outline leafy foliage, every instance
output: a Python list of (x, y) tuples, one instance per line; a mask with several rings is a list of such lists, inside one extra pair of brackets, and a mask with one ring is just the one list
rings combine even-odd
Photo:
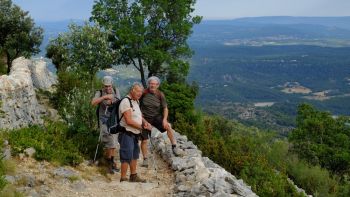
[(179, 83), (162, 83), (161, 85), (161, 89), (164, 93), (166, 96), (169, 112), (169, 117), (171, 121), (176, 121), (176, 114), (181, 114), (185, 116), (189, 114), (191, 114), (194, 109), (194, 101), (196, 97), (198, 90), (198, 88), (195, 83), (191, 85)]
[(27, 148), (32, 147), (36, 150), (35, 157), (36, 159), (40, 160), (55, 161), (64, 164), (76, 165), (81, 163), (83, 158), (79, 152), (73, 141), (67, 137), (68, 129), (67, 125), (57, 122), (59, 123), (49, 123), (44, 127), (36, 126), (32, 126), (28, 128), (24, 128), (17, 130), (9, 132), (9, 142), (12, 146), (14, 153), (20, 153)]
[(97, 26), (92, 26), (86, 22), (84, 26), (79, 26), (75, 24), (70, 24), (68, 33), (61, 34), (55, 39), (51, 41), (47, 48), (47, 52), (46, 56), (52, 60), (59, 72), (72, 72), (79, 73), (79, 80), (86, 79), (91, 80), (96, 74), (98, 70), (108, 68), (114, 63), (114, 59), (118, 56), (118, 52), (110, 48), (108, 40), (108, 33), (102, 30)]
[(77, 133), (89, 131), (96, 125), (96, 120), (94, 112), (94, 108), (89, 104), (96, 87), (101, 85), (96, 82), (96, 73), (102, 69), (109, 68), (114, 62), (118, 55), (118, 51), (111, 49), (108, 40), (108, 32), (103, 31), (97, 26), (92, 26), (87, 23), (83, 26), (79, 26), (72, 23), (69, 27), (69, 32), (59, 35), (56, 39), (52, 40), (47, 48), (47, 57), (51, 58), (57, 68), (58, 82), (56, 93), (54, 100), (56, 108), (58, 108), (60, 114), (70, 127), (73, 130)]
[[(246, 127), (237, 122), (229, 121), (219, 117), (205, 117), (199, 113), (185, 120), (184, 116), (178, 117), (176, 124), (176, 129), (180, 131), (195, 143), (204, 154), (233, 174), (237, 175), (247, 182), (259, 196), (301, 196), (290, 183), (288, 183), (286, 174), (282, 173), (277, 173), (270, 165), (268, 154), (271, 150), (270, 145), (274, 136), (268, 133), (259, 132), (256, 128)], [(279, 158), (275, 162), (280, 163)]]
[(289, 139), (293, 146), (293, 150), (303, 159), (314, 165), (319, 165), (336, 173), (341, 175), (347, 173), (348, 175), (350, 168), (350, 129), (348, 125), (349, 119), (348, 117), (343, 117), (333, 118), (329, 112), (323, 112), (319, 111), (307, 104), (303, 104), (298, 107), (297, 126), (292, 132)]
[(297, 184), (301, 186), (305, 189), (307, 193), (313, 194), (315, 196), (336, 196), (337, 192), (337, 188), (339, 183), (335, 180), (327, 170), (322, 168), (319, 166), (312, 166), (307, 163), (303, 161), (299, 161), (296, 157), (291, 157), (288, 161), (288, 174)]
[(197, 24), (201, 21), (201, 17), (196, 16), (192, 18), (191, 14), (194, 10), (195, 0), (159, 0), (155, 1), (143, 0), (130, 1), (126, 0), (98, 0), (93, 7), (91, 20), (96, 22), (108, 30), (112, 32), (110, 39), (113, 48), (120, 50), (121, 55), (118, 59), (118, 63), (127, 65), (132, 64), (140, 73), (141, 80), (144, 86), (146, 86), (145, 78), (148, 71), (148, 76), (158, 75), (162, 76), (170, 82), (184, 82), (189, 69), (189, 64), (184, 58), (191, 57), (192, 52), (186, 42), (191, 33), (193, 25)]
[(35, 27), (33, 19), (28, 16), (28, 12), (24, 12), (19, 6), (12, 4), (12, 0), (0, 0), (0, 54), (5, 54), (7, 62), (7, 73), (9, 73), (11, 68), (12, 62), (15, 58), (22, 56), (28, 57), (39, 52), (39, 47), (42, 41), (43, 37), (43, 29), (39, 27)]

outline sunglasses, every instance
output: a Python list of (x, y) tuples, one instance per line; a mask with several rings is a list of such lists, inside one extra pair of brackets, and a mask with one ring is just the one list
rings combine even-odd
[(112, 87), (112, 85), (104, 85), (105, 89), (106, 88)]

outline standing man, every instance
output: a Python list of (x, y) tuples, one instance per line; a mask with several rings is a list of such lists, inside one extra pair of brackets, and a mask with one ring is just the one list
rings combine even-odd
[(116, 102), (120, 99), (120, 95), (119, 90), (113, 87), (113, 78), (110, 76), (106, 76), (102, 78), (103, 88), (95, 93), (95, 95), (91, 102), (93, 106), (99, 105), (98, 109), (98, 113), (100, 130), (100, 138), (104, 146), (105, 153), (106, 159), (109, 165), (108, 170), (109, 168), (109, 173), (113, 174), (116, 172), (120, 172), (114, 160), (115, 155), (115, 151), (117, 144), (117, 135), (108, 133), (107, 126), (107, 121), (110, 116), (110, 112), (108, 111), (108, 107), (112, 106), (112, 104)]
[(128, 180), (126, 176), (129, 165), (130, 167), (130, 175), (129, 182), (147, 182), (138, 176), (136, 168), (137, 164), (137, 160), (139, 157), (140, 150), (138, 142), (142, 129), (152, 130), (152, 126), (143, 120), (141, 111), (139, 105), (139, 100), (142, 95), (143, 91), (143, 86), (139, 83), (134, 83), (131, 88), (127, 96), (121, 102), (119, 106), (119, 117), (122, 117), (120, 124), (126, 130), (120, 133), (118, 139), (120, 146), (121, 175), (120, 183)]
[[(164, 94), (158, 89), (160, 84), (160, 80), (157, 76), (153, 76), (147, 79), (148, 88), (144, 92), (140, 101), (142, 114), (144, 119), (150, 124), (158, 129), (162, 133), (166, 131), (172, 145), (172, 151), (175, 156), (181, 156), (183, 152), (176, 147), (176, 141), (171, 126), (168, 122), (168, 112), (167, 103)], [(144, 160), (142, 166), (144, 167), (148, 167), (147, 152), (147, 147), (149, 136), (149, 131), (142, 131), (142, 137), (141, 148)]]

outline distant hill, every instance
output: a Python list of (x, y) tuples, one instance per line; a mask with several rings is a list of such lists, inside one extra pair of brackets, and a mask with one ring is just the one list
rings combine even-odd
[(236, 24), (242, 23), (259, 24), (281, 24), (285, 25), (298, 24), (303, 24), (320, 25), (329, 27), (333, 27), (346, 29), (350, 30), (350, 16), (340, 17), (301, 17), (281, 16), (271, 16), (267, 17), (256, 17), (242, 18), (236, 19), (231, 21), (231, 23)]
[(191, 44), (202, 45), (206, 45), (210, 43), (216, 43), (232, 45), (246, 45), (250, 46), (273, 45), (289, 45), (302, 44), (322, 46), (350, 46), (350, 17), (259, 17), (255, 18), (244, 18), (232, 20), (204, 21), (200, 24), (194, 27), (194, 33), (190, 40)]

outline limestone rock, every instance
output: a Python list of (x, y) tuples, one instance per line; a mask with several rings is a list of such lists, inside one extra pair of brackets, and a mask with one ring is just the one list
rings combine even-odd
[(23, 56), (13, 61), (11, 70), (9, 75), (4, 75), (0, 76), (0, 128), (5, 129), (14, 129), (24, 127), (35, 124), (42, 124), (43, 122), (41, 115), (46, 114), (45, 110), (38, 102), (36, 96), (35, 89), (42, 89), (49, 90), (52, 85), (57, 81), (53, 74), (48, 71), (46, 63), (42, 60), (35, 61), (26, 59)]
[(38, 60), (33, 60), (33, 63), (29, 65), (29, 67), (31, 71), (31, 76), (33, 83), (34, 87), (38, 89), (48, 90), (52, 90), (52, 85), (56, 84), (57, 83), (57, 79), (55, 75), (48, 70), (48, 67), (47, 62), (46, 62), (42, 59)]
[(59, 167), (61, 168), (56, 168), (58, 169), (54, 170), (54, 173), (53, 171), (54, 175), (63, 177), (68, 178), (74, 176), (78, 176), (78, 174), (72, 170), (64, 168), (65, 167)]
[(32, 157), (35, 153), (37, 151), (33, 148), (32, 147), (25, 149), (24, 152), (28, 157)]
[(176, 183), (174, 196), (246, 196), (253, 197), (258, 196), (241, 180), (237, 180), (234, 176), (218, 165), (206, 157), (201, 157), (202, 153), (191, 141), (187, 141), (187, 137), (175, 132), (178, 146), (185, 151), (185, 156), (181, 157), (176, 157), (169, 153), (168, 147), (169, 142), (162, 138), (150, 139), (153, 140), (157, 150), (161, 154), (162, 158), (166, 160), (175, 172), (176, 178), (175, 183)]

